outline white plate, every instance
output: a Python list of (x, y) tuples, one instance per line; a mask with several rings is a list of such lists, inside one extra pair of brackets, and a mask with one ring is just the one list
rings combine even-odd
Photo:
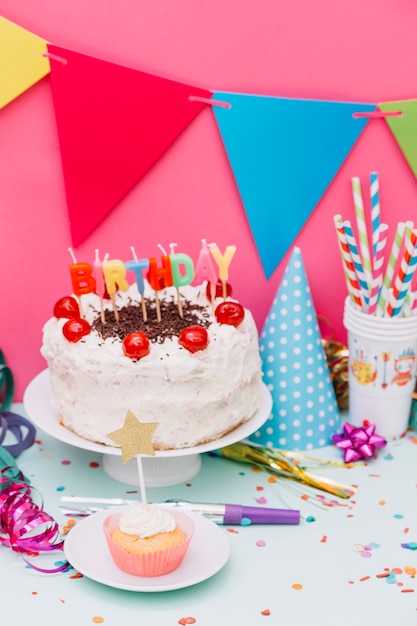
[[(47, 369), (36, 376), (27, 387), (23, 399), (24, 407), (29, 418), (38, 428), (60, 441), (82, 449), (105, 454), (122, 456), (120, 448), (92, 442), (77, 435), (61, 424), (54, 411), (51, 401), (51, 392), (49, 370)], [(231, 445), (246, 438), (262, 426), (270, 414), (272, 406), (272, 400), (271, 395), (265, 384), (262, 383), (260, 388), (261, 404), (260, 408), (252, 418), (223, 437), (212, 442), (193, 447), (174, 450), (155, 451), (155, 457), (169, 457), (182, 456), (207, 452)]]
[(188, 514), (195, 521), (195, 532), (183, 561), (177, 569), (166, 575), (155, 577), (139, 577), (124, 572), (115, 565), (108, 548), (102, 528), (104, 519), (112, 512), (122, 510), (129, 507), (118, 507), (101, 511), (86, 518), (72, 527), (64, 542), (64, 550), (66, 558), (76, 570), (88, 578), (105, 585), (126, 590), (141, 592), (158, 592), (179, 589), (199, 583), (213, 576), (226, 564), (230, 554), (230, 546), (224, 531), (213, 522), (197, 514)]

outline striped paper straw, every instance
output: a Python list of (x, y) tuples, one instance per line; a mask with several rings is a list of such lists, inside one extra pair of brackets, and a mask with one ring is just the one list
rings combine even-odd
[(374, 263), (376, 258), (377, 250), (377, 245), (379, 237), (380, 223), (380, 210), (379, 187), (379, 175), (375, 172), (370, 172), (370, 189), (371, 211), (372, 233), (372, 243), (373, 255)]
[(415, 298), (415, 293), (410, 290), (408, 290), (404, 303), (402, 310), (402, 315), (403, 317), (407, 317), (413, 314), (413, 310)]
[(393, 317), (399, 316), (401, 312), (415, 272), (417, 267), (417, 230), (412, 230), (406, 225), (405, 246), (404, 254), (396, 277), (391, 299), (387, 307), (387, 312), (388, 316)]
[(360, 181), (359, 177), (354, 177), (351, 181), (354, 205), (355, 209), (359, 240), (359, 244), (361, 252), (363, 267), (365, 274), (367, 284), (370, 285), (372, 280), (372, 268), (367, 231)]
[(385, 312), (386, 304), (397, 264), (406, 226), (404, 222), (398, 222), (397, 227), (387, 265), (380, 294), (377, 305), (376, 315), (380, 316), (384, 316)]
[(368, 313), (371, 315), (375, 314), (379, 295), (383, 278), (383, 271), (384, 255), (387, 239), (386, 232), (389, 227), (385, 224), (381, 224), (379, 228), (379, 239), (376, 248), (376, 253), (373, 265), (373, 277), (371, 290), (369, 300)]
[(342, 262), (348, 293), (352, 301), (362, 309), (363, 307), (363, 302), (361, 293), (361, 289), (359, 284), (351, 257), (344, 230), (341, 215), (335, 215), (334, 220)]
[(366, 309), (369, 301), (369, 289), (367, 280), (364, 271), (360, 254), (358, 249), (353, 231), (349, 220), (343, 221), (343, 227), (351, 257), (362, 292), (362, 296)]

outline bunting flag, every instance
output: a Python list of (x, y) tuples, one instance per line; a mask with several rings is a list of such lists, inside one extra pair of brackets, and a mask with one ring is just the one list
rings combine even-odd
[(366, 117), (353, 117), (353, 113), (374, 112), (377, 104), (346, 103), (340, 102), (291, 99), (221, 92), (216, 92), (212, 98), (229, 103), (230, 107), (213, 107), (216, 119), (234, 175), (264, 270), (266, 277), (270, 277), (329, 186), (347, 156), (368, 122)]
[(49, 60), (42, 55), (47, 51), (47, 42), (41, 38), (0, 16), (0, 110), (44, 77), (50, 72)]
[(170, 80), (88, 56), (53, 45), (48, 45), (51, 65), (51, 83), (61, 154), (73, 246), (78, 246), (100, 223), (163, 154), (195, 118), (208, 103), (197, 100), (211, 98), (212, 92)]
[(394, 116), (387, 116), (385, 119), (391, 131), (414, 174), (417, 178), (417, 99), (407, 100), (391, 102), (385, 102), (378, 105), (382, 112), (400, 112), (402, 115)]

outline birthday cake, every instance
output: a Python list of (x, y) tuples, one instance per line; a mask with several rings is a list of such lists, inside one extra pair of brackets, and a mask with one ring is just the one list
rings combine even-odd
[(44, 325), (41, 353), (48, 363), (55, 412), (63, 425), (83, 438), (111, 446), (116, 444), (107, 435), (121, 427), (129, 410), (142, 422), (158, 422), (152, 438), (155, 450), (179, 449), (193, 446), (218, 439), (252, 417), (260, 405), (261, 364), (258, 345), (258, 334), (251, 312), (229, 297), (216, 297), (211, 303), (204, 283), (198, 286), (166, 287), (155, 292), (146, 280), (142, 294), (135, 283), (115, 293), (111, 299), (99, 297), (96, 293), (85, 293), (81, 299), (82, 315), (75, 297), (66, 297), (56, 304), (53, 317)]

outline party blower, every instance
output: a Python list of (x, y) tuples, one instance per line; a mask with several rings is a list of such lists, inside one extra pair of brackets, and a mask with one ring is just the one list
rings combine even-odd
[[(187, 512), (200, 514), (218, 524), (227, 525), (264, 524), (290, 524), (297, 525), (300, 521), (300, 511), (296, 510), (255, 507), (233, 504), (203, 503), (189, 502), (175, 499), (171, 499), (157, 504), (162, 507), (180, 509)], [(94, 498), (71, 496), (63, 496), (60, 501), (65, 504), (83, 503), (87, 505), (83, 508), (68, 508), (64, 506), (59, 507), (68, 515), (87, 516), (107, 506), (117, 506), (133, 503), (129, 500), (106, 498)]]

